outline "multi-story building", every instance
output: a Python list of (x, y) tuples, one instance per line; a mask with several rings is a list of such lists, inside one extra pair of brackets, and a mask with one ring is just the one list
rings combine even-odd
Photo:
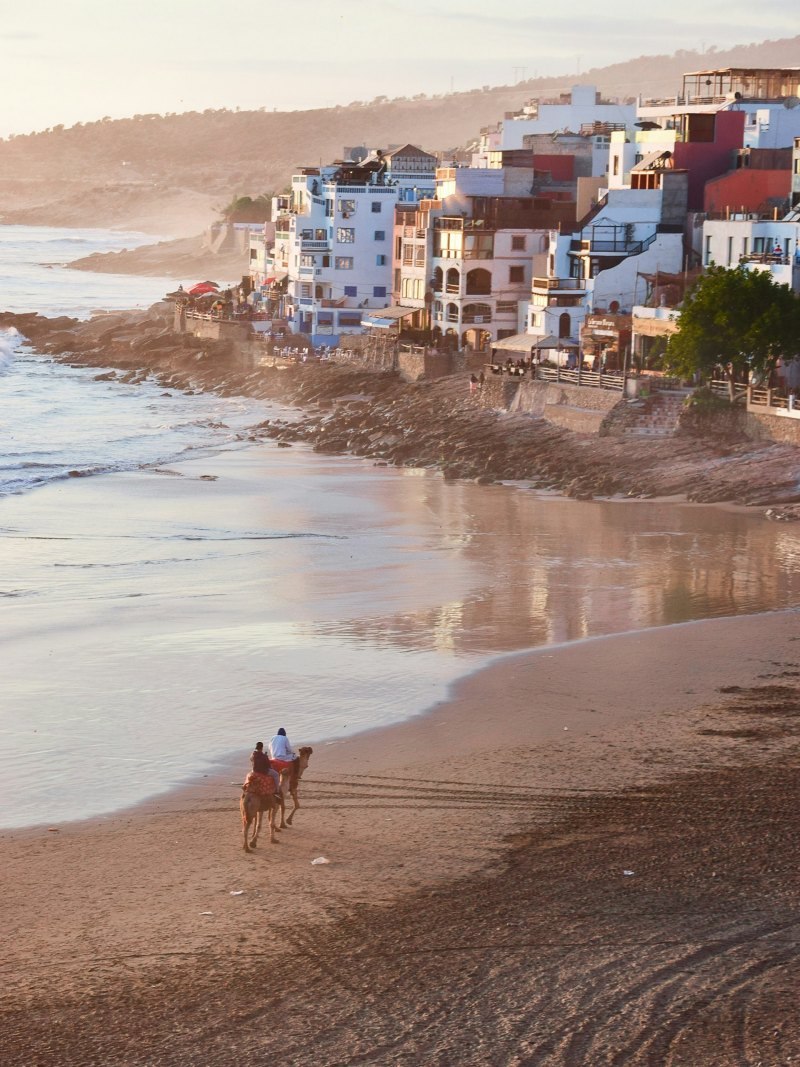
[(636, 117), (636, 104), (623, 104), (603, 100), (594, 85), (575, 85), (569, 93), (561, 95), (557, 100), (532, 100), (517, 113), (509, 113), (498, 123), (481, 131), (480, 146), (474, 164), (486, 166), (487, 153), (499, 150), (513, 150), (530, 146), (530, 138), (540, 134), (550, 135), (562, 131), (591, 136), (607, 137), (610, 130), (632, 128)]
[[(343, 335), (361, 332), (363, 309), (388, 306), (392, 282), (392, 235), (395, 205), (433, 197), (436, 157), (409, 144), (390, 152), (375, 151), (360, 161), (348, 160), (317, 168), (305, 168), (293, 176), (290, 197), (275, 197), (275, 244), (265, 263), (266, 270), (255, 273), (262, 294), (275, 317), (285, 321), (291, 331), (307, 335), (314, 344), (338, 344)], [(251, 245), (251, 256), (258, 257), (258, 244)]]
[(771, 149), (790, 148), (794, 138), (800, 134), (800, 68), (723, 68), (684, 74), (681, 93), (674, 98), (640, 102), (637, 111), (637, 132), (633, 138), (618, 133), (612, 134), (609, 177), (609, 187), (626, 184), (631, 167), (653, 152), (671, 152), (676, 169), (686, 170), (689, 176), (689, 210), (703, 211), (705, 183), (734, 169), (733, 155), (743, 149)]
[(569, 232), (551, 231), (546, 252), (535, 264), (526, 329), (538, 339), (554, 337), (564, 343), (565, 351), (578, 341), (587, 314), (629, 315), (631, 308), (645, 298), (646, 275), (680, 272), (684, 264), (684, 226), (686, 213), (687, 175), (673, 168), (670, 156), (658, 154), (633, 166), (629, 187), (610, 189), (594, 208)]
[(549, 227), (563, 223), (571, 225), (574, 218), (574, 200), (533, 196), (534, 172), (530, 166), (439, 168), (436, 177), (436, 198), (409, 208), (399, 204), (396, 212), (394, 297), (401, 310), (414, 310), (408, 325), (429, 328), (433, 340), (453, 348), (486, 349), (493, 340), (519, 332), (522, 308), (529, 292), (533, 254), (540, 250)]
[(794, 212), (800, 211), (800, 136), (793, 138), (791, 170), (790, 205), (790, 210)]
[(749, 213), (738, 217), (734, 215), (726, 219), (706, 219), (703, 224), (703, 266), (714, 265), (729, 268), (743, 266), (749, 269), (769, 271), (776, 282), (792, 286), (796, 291), (800, 291), (800, 222), (791, 218), (780, 220), (773, 217)]

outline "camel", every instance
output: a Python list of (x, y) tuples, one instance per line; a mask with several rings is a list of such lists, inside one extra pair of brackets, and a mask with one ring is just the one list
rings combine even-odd
[[(260, 832), (263, 813), (268, 811), (268, 817), (271, 843), (279, 843), (276, 838), (275, 815), (279, 807), (283, 810), (282, 798), (275, 796), (258, 796), (252, 793), (243, 791), (240, 802), (240, 809), (242, 821), (244, 851), (249, 852), (256, 848), (258, 837)], [(254, 829), (252, 839), (248, 842), (248, 836), (251, 825)]]
[[(310, 746), (304, 746), (299, 749), (298, 759), (294, 760), (289, 768), (281, 772), (280, 776), (281, 786), (281, 793), (279, 800), (281, 814), (280, 829), (291, 826), (295, 813), (300, 807), (298, 796), (298, 789), (300, 778), (307, 767), (313, 750)], [(287, 819), (285, 815), (285, 797), (287, 793), (292, 796), (293, 808)]]
[[(276, 833), (291, 825), (295, 813), (300, 807), (298, 796), (299, 781), (309, 762), (313, 749), (309, 746), (302, 746), (299, 751), (299, 758), (294, 760), (291, 767), (281, 772), (280, 779), (280, 791), (277, 795), (264, 797), (243, 791), (240, 803), (240, 810), (242, 821), (244, 850), (248, 852), (256, 848), (264, 812), (268, 812), (271, 844), (279, 844)], [(287, 819), (285, 815), (285, 796), (287, 792), (292, 796), (293, 808)], [(276, 814), (280, 810), (280, 826), (276, 826)], [(254, 828), (252, 837), (248, 843), (251, 824)]]

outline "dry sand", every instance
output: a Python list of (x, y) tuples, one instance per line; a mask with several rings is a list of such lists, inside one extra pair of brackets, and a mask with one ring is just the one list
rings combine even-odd
[(800, 918), (797, 875), (800, 702), (797, 613), (785, 613), (682, 625), (509, 656), (458, 684), (449, 700), (416, 720), (341, 744), (317, 746), (301, 789), (302, 810), (276, 846), (263, 837), (254, 855), (241, 850), (237, 788), (248, 759), (190, 787), (112, 818), (0, 836), (4, 927), (0, 1059), (4, 1065), (230, 1065), (244, 1063), (478, 1065), (779, 1065), (800, 1063), (800, 1031), (796, 1012)]

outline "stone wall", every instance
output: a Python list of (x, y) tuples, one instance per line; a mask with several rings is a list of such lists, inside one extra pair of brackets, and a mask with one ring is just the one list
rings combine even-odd
[(599, 434), (604, 420), (610, 411), (622, 401), (622, 394), (618, 391), (575, 386), (563, 383), (532, 380), (521, 380), (516, 387), (515, 394), (509, 406), (511, 412), (525, 413), (542, 417), (550, 423), (575, 432)]
[(800, 446), (800, 417), (786, 414), (782, 415), (757, 413), (751, 410), (746, 413), (745, 426), (745, 434), (752, 439), (761, 440), (766, 440)]
[(429, 379), (443, 377), (451, 372), (451, 359), (449, 355), (444, 353), (401, 352), (397, 355), (397, 368), (402, 378), (407, 381), (416, 381), (422, 377)]
[[(504, 375), (490, 375), (486, 377), (483, 388), (477, 396), (477, 401), (480, 406), (494, 410), (510, 410), (521, 381)], [(464, 376), (464, 389), (466, 394), (469, 386), (469, 375)]]

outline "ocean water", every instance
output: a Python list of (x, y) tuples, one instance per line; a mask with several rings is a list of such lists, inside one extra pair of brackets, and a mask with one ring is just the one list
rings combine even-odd
[[(0, 644), (4, 679), (0, 697), (0, 828), (112, 814), (235, 760), (244, 772), (253, 742), (285, 726), (294, 743), (326, 744), (419, 713), (444, 698), (451, 682), (507, 652), (644, 627), (796, 606), (800, 594), (800, 531), (757, 515), (664, 503), (580, 502), (537, 494), (523, 487), (445, 483), (435, 472), (379, 468), (365, 461), (250, 440), (248, 429), (276, 411), (259, 401), (168, 392), (148, 381), (138, 386), (97, 380), (97, 371), (56, 364), (8, 333), (0, 341)], [(27, 276), (29, 309), (60, 314), (68, 301), (37, 280), (52, 274), (26, 261), (14, 238), (28, 251), (68, 247), (73, 234), (37, 235), (0, 227), (0, 274)], [(152, 302), (176, 282), (98, 277), (81, 273), (82, 312)], [(94, 242), (130, 241), (128, 237), (94, 234)]]
[(0, 311), (39, 312), (50, 316), (67, 315), (78, 318), (87, 318), (95, 311), (146, 308), (177, 287), (175, 279), (100, 274), (68, 269), (68, 263), (94, 253), (132, 249), (157, 240), (150, 235), (127, 231), (0, 225)]

